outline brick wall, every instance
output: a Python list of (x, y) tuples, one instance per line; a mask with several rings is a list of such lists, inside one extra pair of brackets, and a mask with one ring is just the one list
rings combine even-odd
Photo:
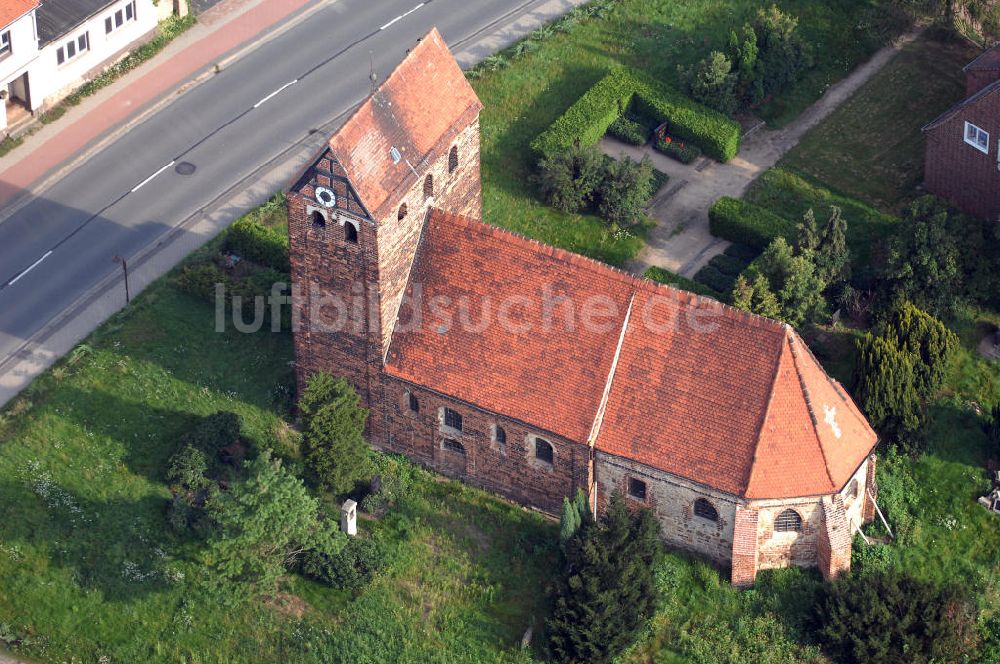
[[(371, 442), (381, 449), (402, 454), (425, 466), (511, 499), (556, 515), (560, 513), (563, 498), (574, 495), (578, 488), (589, 490), (589, 450), (586, 446), (386, 375), (382, 383), (382, 398), (373, 410), (370, 420)], [(534, 458), (533, 436), (540, 436), (552, 445), (554, 454), (551, 466)], [(445, 406), (462, 415), (462, 428), (460, 432), (444, 427), (440, 412)], [(465, 450), (464, 454), (449, 449), (442, 444), (445, 438), (458, 442)], [(494, 431), (498, 425), (506, 433), (506, 444), (498, 444)], [(420, 411), (410, 411), (408, 396), (411, 392), (416, 398)]]
[[(735, 512), (738, 501), (735, 497), (683, 479), (630, 460), (598, 451), (595, 455), (595, 471), (599, 511), (603, 511), (613, 491), (620, 490), (633, 508), (643, 506), (651, 509), (661, 524), (664, 541), (670, 546), (704, 555), (720, 563), (728, 563), (732, 555)], [(719, 520), (715, 522), (693, 515), (694, 502), (700, 498), (707, 499), (718, 512)], [(635, 478), (646, 483), (646, 499), (643, 503), (628, 495), (628, 478)]]
[(842, 498), (839, 494), (822, 498), (820, 505), (820, 518), (822, 530), (817, 540), (817, 564), (824, 579), (831, 580), (850, 569), (851, 559), (852, 529), (847, 517)]
[[(385, 322), (380, 338), (382, 356), (388, 348), (391, 333), (408, 279), (425, 219), (430, 206), (481, 220), (480, 158), (479, 153), (480, 132), (478, 114), (469, 119), (469, 124), (455, 134), (444, 137), (428, 156), (426, 160), (414, 165), (417, 172), (408, 191), (402, 197), (396, 206), (386, 211), (378, 223), (378, 260), (381, 320)], [(458, 165), (453, 172), (449, 172), (449, 154), (452, 147), (457, 147)], [(425, 196), (424, 184), (427, 175), (432, 176), (433, 196)], [(406, 213), (403, 219), (399, 219), (399, 210), (405, 205)]]
[(866, 476), (865, 489), (862, 512), (862, 523), (866, 524), (871, 522), (875, 517), (875, 503), (872, 496), (876, 499), (878, 494), (876, 479), (876, 467), (877, 457), (873, 453), (866, 462)]
[[(1000, 216), (1000, 171), (998, 167), (998, 141), (1000, 137), (1000, 90), (985, 96), (976, 103), (962, 109), (954, 116), (935, 127), (925, 132), (926, 145), (924, 183), (928, 191), (948, 200), (967, 213), (986, 219), (994, 219)], [(964, 141), (964, 124), (967, 120), (989, 133), (989, 153), (984, 153)]]
[(742, 587), (750, 585), (754, 582), (758, 568), (758, 544), (759, 512), (751, 506), (737, 505), (734, 514), (734, 533), (731, 569), (731, 581), (733, 585)]

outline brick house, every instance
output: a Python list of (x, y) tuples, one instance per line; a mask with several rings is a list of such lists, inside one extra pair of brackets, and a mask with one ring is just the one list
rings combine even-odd
[(991, 220), (1000, 218), (1000, 45), (994, 45), (963, 68), (966, 78), (966, 98), (922, 128), (926, 141), (924, 185), (928, 191), (948, 200), (968, 214)]
[(621, 490), (633, 506), (650, 506), (661, 522), (667, 544), (694, 551), (732, 568), (733, 583), (749, 585), (759, 569), (791, 565), (818, 566), (827, 578), (849, 568), (852, 532), (872, 517), (876, 436), (842, 387), (826, 375), (794, 329), (481, 223), (479, 101), (435, 29), (419, 41), (382, 85), (361, 105), (291, 185), (288, 200), (297, 376), (300, 387), (312, 372), (329, 371), (349, 378), (370, 410), (368, 437), (374, 447), (403, 454), (432, 469), (555, 515), (564, 497), (585, 489), (596, 512), (603, 510), (612, 491)]

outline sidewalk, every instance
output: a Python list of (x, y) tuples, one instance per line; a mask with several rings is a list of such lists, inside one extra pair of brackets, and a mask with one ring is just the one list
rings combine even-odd
[(89, 97), (58, 120), (28, 137), (24, 143), (0, 160), (0, 208), (13, 203), (56, 175), (84, 150), (137, 122), (160, 101), (165, 101), (171, 92), (196, 78), (198, 74), (221, 62), (224, 56), (311, 4), (322, 5), (324, 0), (226, 0), (200, 16), (196, 24), (164, 48), (154, 59)]
[(649, 266), (657, 266), (679, 275), (690, 278), (714, 256), (722, 252), (731, 243), (710, 234), (708, 209), (719, 197), (726, 196), (740, 198), (757, 177), (771, 167), (809, 131), (827, 117), (894, 57), (904, 45), (915, 39), (919, 32), (911, 32), (877, 52), (870, 60), (854, 69), (848, 76), (831, 86), (825, 94), (790, 124), (779, 130), (760, 129), (745, 140), (739, 154), (728, 163), (722, 164), (703, 157), (687, 167), (648, 146), (636, 147), (608, 138), (601, 139), (600, 147), (606, 154), (617, 158), (623, 153), (636, 161), (649, 154), (654, 166), (671, 177), (654, 199), (649, 210), (658, 223), (648, 234), (646, 246), (627, 268), (641, 275)]

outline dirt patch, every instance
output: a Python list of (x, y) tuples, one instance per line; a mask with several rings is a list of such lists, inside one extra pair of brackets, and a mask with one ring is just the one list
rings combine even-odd
[(280, 613), (300, 620), (309, 608), (308, 604), (298, 596), (283, 591), (279, 591), (275, 596), (265, 598), (264, 603), (267, 606)]

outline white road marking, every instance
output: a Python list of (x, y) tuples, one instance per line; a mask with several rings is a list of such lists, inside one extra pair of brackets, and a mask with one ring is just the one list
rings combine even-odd
[(53, 253), (52, 250), (48, 250), (42, 257), (37, 260), (30, 266), (24, 270), (17, 276), (8, 283), (8, 286), (13, 285), (19, 280), (36, 267), (49, 256)]
[(174, 165), (175, 161), (172, 160), (171, 162), (162, 167), (139, 184), (132, 188), (131, 193), (134, 193), (161, 173), (167, 169)]
[(421, 8), (426, 3), (422, 2), (410, 10), (396, 17), (384, 25), (379, 28), (380, 31), (385, 29)]
[(298, 82), (298, 79), (296, 79), (287, 83), (263, 98), (252, 106), (255, 109), (259, 107), (266, 102), (281, 92), (285, 89)]

